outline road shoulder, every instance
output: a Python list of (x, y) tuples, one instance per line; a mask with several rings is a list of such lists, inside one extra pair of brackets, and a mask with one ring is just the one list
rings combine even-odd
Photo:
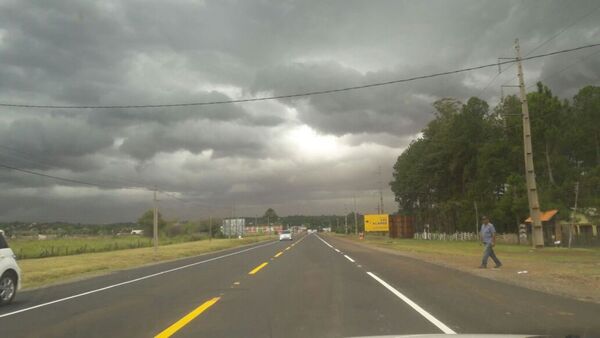
[[(576, 283), (573, 278), (550, 270), (546, 266), (543, 270), (528, 262), (515, 261), (517, 262), (505, 261), (502, 269), (478, 269), (479, 260), (472, 257), (455, 255), (450, 256), (433, 253), (427, 253), (383, 247), (378, 243), (366, 242), (350, 237), (335, 235), (328, 236), (349, 243), (378, 251), (409, 258), (468, 273), (477, 276), (554, 295), (558, 295), (572, 299), (600, 304), (600, 291), (597, 287), (593, 287), (594, 281), (586, 281), (586, 283)], [(600, 281), (600, 274), (595, 280), (596, 286)], [(503, 258), (501, 252), (498, 257)]]

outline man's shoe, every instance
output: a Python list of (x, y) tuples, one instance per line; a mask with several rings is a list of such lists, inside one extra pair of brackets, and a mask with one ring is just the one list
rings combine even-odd
[(503, 264), (498, 264), (493, 267), (496, 269), (497, 269), (501, 267), (502, 265)]
[(481, 265), (477, 268), (482, 269), (486, 269), (487, 267), (483, 265)]

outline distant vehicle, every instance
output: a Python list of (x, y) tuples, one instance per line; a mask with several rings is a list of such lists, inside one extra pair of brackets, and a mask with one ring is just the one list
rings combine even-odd
[(316, 233), (317, 231), (314, 229), (309, 229), (308, 232), (308, 234)]
[(131, 235), (143, 235), (144, 231), (142, 230), (131, 230)]
[(279, 235), (279, 239), (280, 241), (285, 240), (293, 240), (291, 231), (289, 230), (283, 230)]
[(0, 230), (0, 305), (9, 304), (14, 299), (18, 289), (20, 289), (21, 283), (21, 271), (16, 261), (16, 257), (13, 252), (9, 247), (4, 235), (4, 231)]

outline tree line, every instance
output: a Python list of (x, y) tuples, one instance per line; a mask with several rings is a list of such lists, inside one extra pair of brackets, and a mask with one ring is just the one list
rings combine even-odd
[[(440, 99), (433, 104), (435, 117), (398, 158), (394, 166), (393, 180), (390, 184), (401, 213), (415, 215), (418, 229), (427, 223), (435, 232), (474, 231), (476, 223), (475, 206), (481, 214), (489, 215), (499, 231), (514, 232), (529, 214), (525, 181), (521, 102), (517, 96), (508, 96), (492, 110), (486, 101), (473, 97), (465, 103), (452, 98)], [(597, 219), (597, 209), (600, 205), (600, 86), (588, 86), (581, 88), (573, 98), (561, 100), (544, 84), (538, 82), (536, 90), (527, 94), (530, 113), (536, 177), (542, 210), (558, 209), (561, 219), (569, 219), (571, 210), (575, 203), (575, 187), (578, 182), (578, 210), (583, 212), (591, 219)]]

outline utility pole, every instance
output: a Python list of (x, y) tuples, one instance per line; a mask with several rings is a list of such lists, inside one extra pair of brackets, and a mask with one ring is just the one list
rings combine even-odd
[(474, 202), (475, 216), (476, 220), (475, 225), (475, 235), (478, 236), (479, 234), (479, 218), (477, 202), (475, 200)]
[(212, 216), (209, 216), (209, 241), (213, 240), (212, 239)]
[(571, 248), (572, 240), (572, 228), (575, 223), (577, 219), (576, 216), (578, 200), (579, 188), (579, 181), (577, 181), (575, 185), (575, 201), (571, 225), (569, 227), (569, 235), (568, 246), (569, 250)]
[(518, 77), (522, 107), (524, 150), (527, 189), (529, 206), (532, 223), (532, 246), (540, 248), (544, 246), (543, 230), (541, 220), (541, 214), (538, 197), (533, 158), (532, 140), (529, 114), (521, 60), (519, 41), (517, 38), (515, 41), (516, 58), (518, 69), (517, 73)]
[(358, 235), (358, 231), (357, 214), (357, 208), (356, 201), (356, 197), (354, 194), (353, 198), (354, 202), (354, 219), (355, 231), (355, 235)]
[(384, 212), (384, 208), (382, 186), (382, 173), (381, 166), (379, 166), (379, 193), (380, 201), (379, 214), (383, 214)]
[(158, 214), (157, 195), (157, 191), (156, 186), (153, 193), (153, 238), (154, 252), (157, 253), (158, 247)]
[(348, 229), (347, 214), (347, 209), (345, 206), (345, 234), (348, 235)]

